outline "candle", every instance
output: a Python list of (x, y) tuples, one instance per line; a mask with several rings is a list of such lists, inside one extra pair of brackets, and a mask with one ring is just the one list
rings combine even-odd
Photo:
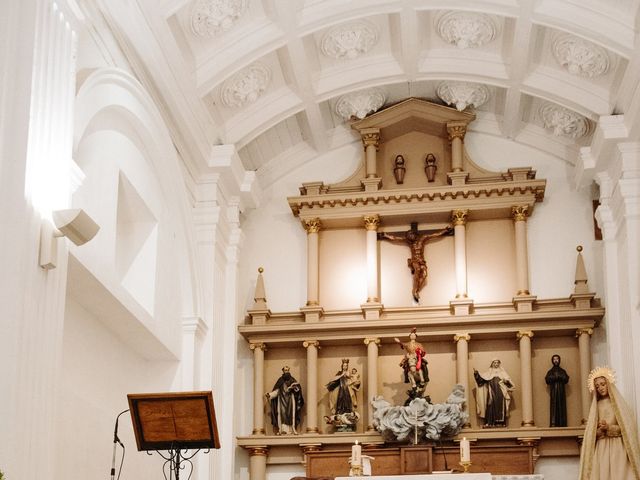
[(352, 465), (361, 465), (362, 463), (362, 449), (361, 445), (359, 445), (357, 439), (355, 443), (352, 447), (352, 457), (351, 461)]
[(469, 440), (464, 437), (463, 438), (460, 442), (460, 457), (462, 462), (470, 462), (470, 444)]

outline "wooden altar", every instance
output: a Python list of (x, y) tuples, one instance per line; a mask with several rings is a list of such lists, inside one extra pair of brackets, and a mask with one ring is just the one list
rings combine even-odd
[[(471, 161), (464, 148), (465, 131), (475, 115), (412, 98), (351, 124), (363, 140), (364, 160), (353, 176), (334, 186), (312, 181), (301, 186), (299, 196), (287, 198), (293, 215), (300, 219), (307, 236), (307, 302), (296, 312), (273, 312), (269, 309), (262, 270), (257, 277), (253, 306), (239, 330), (252, 351), (254, 364), (253, 433), (238, 437), (238, 445), (249, 451), (251, 480), (265, 480), (267, 465), (304, 463), (309, 477), (346, 475), (350, 445), (357, 439), (375, 459), (374, 474), (390, 475), (427, 473), (445, 468), (440, 449), (429, 445), (412, 447), (386, 444), (374, 427), (371, 400), (377, 394), (402, 405), (405, 389), (398, 366), (402, 353), (393, 340), (417, 328), (420, 341), (426, 345), (429, 368), (438, 373), (428, 386), (428, 394), (439, 403), (457, 382), (466, 388), (469, 423), (460, 434), (472, 439), (472, 471), (500, 474), (531, 474), (538, 456), (577, 456), (589, 405), (586, 379), (591, 366), (590, 338), (605, 312), (589, 288), (581, 253), (577, 252), (575, 278), (567, 298), (540, 299), (528, 288), (527, 221), (544, 197), (546, 182), (529, 168), (514, 168), (504, 172), (488, 172)], [(518, 387), (507, 428), (484, 428), (475, 411), (473, 368), (484, 370), (498, 355)], [(322, 420), (328, 412), (325, 383), (346, 356), (362, 375), (362, 388), (357, 397), (361, 420), (355, 432), (337, 434)], [(426, 284), (419, 304), (412, 301), (406, 246), (381, 245), (376, 233), (407, 231), (414, 222), (422, 232), (452, 225), (455, 235), (426, 246), (429, 274), (439, 278)], [(276, 435), (266, 419), (264, 395), (279, 376), (283, 365), (288, 365), (305, 392), (305, 411), (298, 435)], [(549, 404), (544, 379), (552, 353), (559, 353), (572, 381), (567, 395), (568, 427), (549, 429)], [(345, 263), (355, 263), (367, 274), (352, 307), (342, 305), (354, 287), (344, 280)], [(458, 447), (454, 441), (443, 446), (450, 467), (457, 467)], [(437, 159), (437, 171), (425, 174), (425, 168), (434, 166), (431, 156)], [(407, 169), (403, 179), (396, 172), (400, 167)]]

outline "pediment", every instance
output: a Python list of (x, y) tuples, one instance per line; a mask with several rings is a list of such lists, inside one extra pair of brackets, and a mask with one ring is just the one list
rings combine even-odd
[(386, 141), (413, 131), (418, 131), (437, 136), (446, 137), (447, 133), (446, 128), (448, 124), (457, 124), (465, 127), (476, 118), (475, 113), (461, 112), (453, 108), (437, 104), (417, 98), (410, 98), (399, 103), (386, 108), (363, 119), (352, 123), (351, 127), (361, 133), (374, 129), (379, 130), (382, 138)]

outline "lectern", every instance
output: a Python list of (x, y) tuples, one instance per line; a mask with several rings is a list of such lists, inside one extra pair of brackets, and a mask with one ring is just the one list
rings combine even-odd
[(175, 475), (176, 480), (179, 480), (180, 470), (184, 468), (183, 462), (187, 462), (193, 470), (191, 459), (202, 449), (206, 449), (206, 453), (212, 448), (220, 448), (212, 391), (194, 392), (133, 394), (127, 394), (138, 450), (148, 452), (155, 451), (166, 460), (163, 466), (163, 470), (168, 467)]

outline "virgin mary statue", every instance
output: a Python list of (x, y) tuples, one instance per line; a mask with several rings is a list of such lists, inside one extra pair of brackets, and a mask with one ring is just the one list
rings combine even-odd
[(579, 480), (640, 480), (640, 452), (636, 424), (632, 413), (615, 386), (615, 377), (613, 371), (607, 367), (599, 367), (591, 371), (588, 380), (588, 387), (593, 396), (584, 436), (581, 452)]

